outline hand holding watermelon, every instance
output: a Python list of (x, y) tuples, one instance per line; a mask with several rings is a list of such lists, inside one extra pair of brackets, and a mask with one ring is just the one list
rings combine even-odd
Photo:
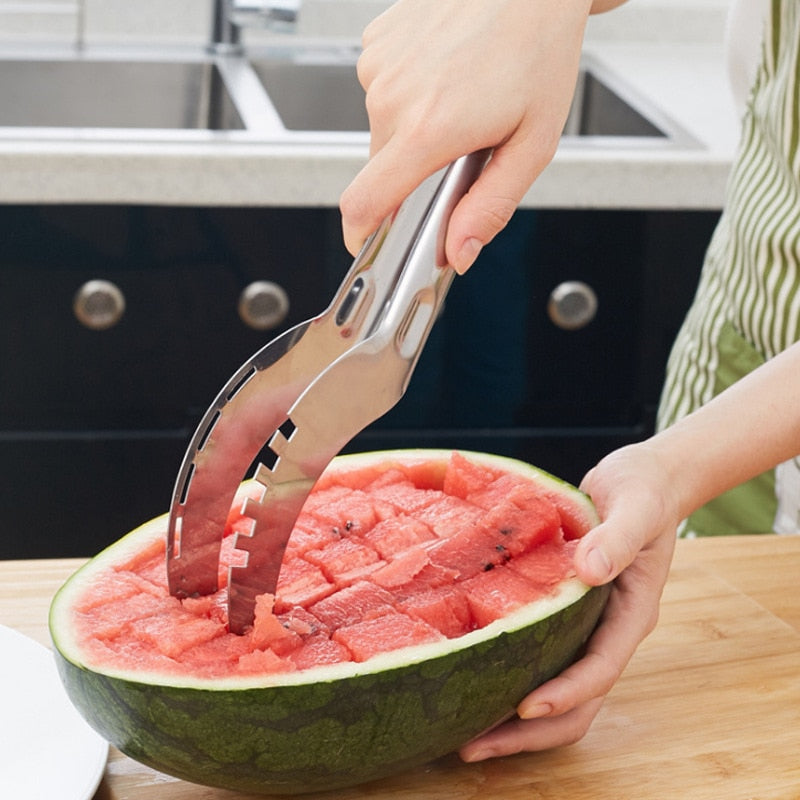
[(666, 581), (681, 513), (656, 451), (645, 443), (624, 448), (608, 456), (587, 474), (581, 486), (593, 499), (603, 522), (583, 537), (574, 556), (578, 576), (590, 586), (615, 581), (600, 625), (590, 640), (583, 658), (527, 696), (518, 706), (519, 717), (463, 747), (460, 752), (465, 761), (473, 761), (528, 750), (540, 750), (572, 743), (585, 735), (604, 700), (640, 643), (655, 628), (661, 592)]
[(622, 672), (638, 645), (655, 626), (660, 598), (667, 576), (679, 523), (709, 500), (800, 453), (800, 420), (796, 400), (800, 387), (800, 342), (776, 356), (687, 417), (645, 441), (621, 449), (605, 457), (584, 479), (580, 487), (591, 496), (602, 522), (581, 538), (575, 557), (576, 574), (586, 583), (593, 586), (614, 579), (614, 584), (600, 624), (589, 641), (584, 657), (552, 680), (541, 685), (518, 705), (519, 718), (462, 747), (461, 756), (470, 761), (526, 750), (539, 750), (576, 741), (587, 731), (604, 698)]

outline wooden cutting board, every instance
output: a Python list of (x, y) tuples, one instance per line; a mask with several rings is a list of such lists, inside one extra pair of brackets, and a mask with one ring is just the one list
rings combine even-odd
[[(800, 634), (791, 622), (800, 620), (800, 594), (795, 587), (800, 570), (800, 537), (792, 541), (771, 536), (679, 542), (671, 577), (665, 591), (659, 627), (642, 645), (609, 697), (587, 736), (577, 744), (543, 753), (527, 754), (466, 766), (453, 756), (408, 774), (345, 791), (305, 796), (311, 800), (409, 800), (419, 798), (434, 800), (565, 800), (688, 800), (797, 800), (800, 796)], [(0, 621), (46, 643), (46, 610), (53, 592), (79, 561), (0, 562)], [(153, 772), (113, 750), (96, 800), (249, 800), (250, 796), (196, 786)]]

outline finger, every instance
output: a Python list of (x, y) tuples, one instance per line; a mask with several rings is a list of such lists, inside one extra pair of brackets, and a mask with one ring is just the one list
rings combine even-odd
[(474, 262), (483, 247), (489, 243), (508, 223), (526, 192), (551, 157), (549, 150), (537, 156), (526, 146), (507, 143), (494, 151), (493, 156), (479, 178), (453, 211), (449, 222), (446, 243), (447, 261), (462, 275)]
[(597, 633), (601, 640), (577, 662), (527, 696), (518, 706), (518, 715), (524, 719), (557, 718), (591, 701), (604, 698), (619, 678), (644, 634), (639, 631), (634, 632), (627, 628), (625, 640), (613, 639), (614, 633)]
[(659, 576), (667, 571), (675, 539), (675, 531), (671, 529), (657, 530), (657, 535), (653, 533), (651, 527), (641, 525), (641, 519), (660, 519), (664, 512), (655, 506), (644, 512), (639, 504), (632, 502), (615, 508), (603, 522), (584, 535), (577, 546), (574, 562), (578, 577), (589, 585), (599, 585), (610, 581), (622, 573), (647, 546), (652, 550), (650, 557), (661, 556)]
[(668, 567), (660, 566), (669, 560), (655, 547), (640, 558), (635, 565), (618, 577), (613, 588), (599, 626), (589, 641), (585, 655), (557, 676), (536, 689), (519, 704), (518, 712), (521, 717), (530, 718), (558, 715), (608, 693), (619, 678), (639, 645), (655, 627), (658, 617), (660, 599)]
[(589, 585), (599, 585), (607, 583), (612, 580), (631, 564), (644, 544), (644, 534), (640, 528), (626, 526), (616, 517), (609, 521), (602, 523), (586, 534), (578, 544), (574, 561), (578, 577)]
[(444, 164), (430, 158), (420, 159), (405, 158), (399, 147), (390, 142), (372, 157), (342, 194), (340, 200), (340, 207), (345, 245), (354, 256), (368, 237), (388, 215), (395, 211), (414, 189)]
[(375, 18), (367, 24), (362, 33), (362, 48), (356, 63), (356, 72), (359, 82), (366, 92), (369, 88), (372, 82), (386, 61), (387, 57), (377, 43), (384, 34), (384, 27), (383, 14)]
[[(598, 511), (602, 522), (583, 536), (578, 545), (574, 561), (578, 576), (587, 583), (595, 585), (607, 582), (621, 573), (645, 547), (655, 547), (656, 552), (665, 557), (660, 569), (667, 568), (675, 538), (677, 522), (681, 515), (672, 496), (660, 489), (664, 483), (662, 466), (656, 453), (645, 444), (627, 446), (608, 455), (587, 473), (579, 487), (590, 496)], [(644, 520), (653, 524), (643, 524)]]
[(397, 8), (389, 6), (379, 14), (371, 19), (365, 26), (362, 32), (361, 38), (362, 50), (365, 51), (369, 50), (373, 44), (377, 42), (383, 37), (399, 29), (398, 23), (393, 21), (398, 12)]
[(527, 751), (543, 750), (574, 743), (585, 735), (603, 703), (602, 698), (594, 700), (559, 717), (531, 720), (514, 719), (468, 743), (459, 750), (459, 755), (464, 761), (471, 762)]

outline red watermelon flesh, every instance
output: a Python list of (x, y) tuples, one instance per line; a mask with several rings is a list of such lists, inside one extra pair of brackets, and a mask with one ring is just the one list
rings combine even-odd
[(305, 560), (317, 566), (328, 580), (338, 586), (344, 586), (354, 581), (347, 578), (355, 572), (362, 572), (365, 567), (378, 566), (379, 556), (375, 550), (354, 537), (348, 537), (332, 543), (323, 548), (307, 551), (304, 556)]
[(394, 517), (382, 520), (375, 525), (372, 529), (364, 534), (364, 541), (372, 547), (384, 559), (391, 559), (398, 553), (435, 537), (433, 531), (421, 521), (401, 512)]
[(281, 570), (279, 592), (276, 598), (276, 609), (280, 611), (286, 611), (297, 606), (305, 608), (331, 594), (335, 591), (335, 586), (329, 582), (318, 566), (307, 561), (300, 557), (286, 559)]
[(465, 528), (444, 539), (432, 543), (427, 549), (429, 560), (432, 565), (454, 572), (457, 580), (464, 580), (503, 563), (509, 556), (502, 543), (497, 541), (498, 537), (494, 533), (481, 526), (475, 526), (471, 528)]
[(352, 660), (350, 652), (344, 645), (332, 639), (328, 636), (320, 634), (315, 634), (306, 639), (302, 648), (294, 651), (288, 656), (288, 660), (295, 669), (301, 670), (325, 664), (330, 664), (344, 662)]
[(460, 636), (473, 629), (473, 620), (466, 595), (463, 589), (457, 585), (443, 586), (438, 587), (416, 588), (398, 602), (398, 608), (409, 616), (423, 620), (449, 638)]
[(420, 488), (404, 477), (403, 479), (386, 482), (380, 478), (367, 487), (378, 505), (378, 509), (383, 511), (381, 518), (390, 518), (398, 513), (405, 513), (417, 517), (416, 512), (441, 498), (442, 494), (437, 490)]
[(509, 569), (522, 576), (527, 583), (544, 591), (554, 586), (565, 578), (574, 574), (572, 563), (577, 544), (576, 540), (562, 542), (547, 542), (543, 544), (534, 551), (524, 554), (510, 562)]
[(440, 640), (445, 638), (439, 631), (421, 619), (416, 619), (391, 609), (377, 617), (362, 620), (339, 628), (332, 635), (333, 640), (345, 646), (351, 654), (354, 661), (361, 662), (375, 655), (402, 647)]
[(387, 613), (394, 610), (394, 598), (388, 591), (368, 581), (362, 581), (345, 588), (311, 606), (308, 611), (333, 632), (340, 627)]
[(288, 546), (275, 597), (260, 597), (253, 629), (241, 637), (226, 631), (227, 565), (241, 563), (242, 553), (234, 549), (236, 531), (248, 528), (250, 521), (234, 509), (229, 517), (222, 548), (221, 587), (217, 594), (180, 601), (168, 594), (164, 561), (164, 540), (130, 558), (127, 563), (110, 570), (108, 580), (93, 583), (79, 605), (85, 644), (104, 664), (132, 664), (162, 672), (213, 677), (290, 671), (344, 661), (359, 661), (402, 646), (461, 636), (551, 592), (572, 571), (573, 543), (565, 542), (559, 508), (530, 480), (493, 471), (456, 453), (444, 465), (389, 465), (383, 470), (363, 468), (323, 478), (301, 513)]
[(541, 595), (536, 588), (531, 586), (518, 574), (508, 569), (496, 569), (464, 581), (463, 586), (472, 616), (478, 627), (482, 627), (509, 614), (516, 609), (534, 600)]
[(573, 506), (565, 502), (563, 497), (556, 491), (547, 491), (514, 474), (502, 474), (493, 481), (480, 488), (474, 489), (464, 496), (469, 501), (488, 509), (493, 507), (499, 499), (504, 499), (523, 509), (528, 508), (531, 502), (547, 502), (558, 515), (564, 536), (567, 540), (578, 538), (585, 529), (585, 520), (580, 517)]
[(324, 525), (330, 526), (332, 535), (344, 537), (350, 535), (357, 535), (372, 528), (377, 521), (376, 504), (364, 491), (350, 489), (346, 487), (333, 487), (327, 492), (332, 493), (338, 488), (342, 488), (343, 494), (336, 491), (336, 497), (320, 504), (306, 505), (305, 510), (318, 520)]
[(454, 496), (469, 500), (474, 494), (481, 492), (498, 477), (498, 473), (485, 466), (474, 463), (456, 451), (450, 458), (444, 475), (442, 489), (445, 494)]
[(421, 547), (411, 547), (388, 562), (384, 563), (369, 576), (371, 581), (382, 587), (391, 590), (406, 585), (414, 579), (431, 563), (428, 553)]
[(442, 494), (434, 500), (416, 511), (415, 518), (426, 524), (438, 538), (446, 538), (452, 535), (477, 526), (485, 514), (485, 510), (470, 502), (454, 496)]
[(561, 523), (560, 516), (552, 504), (541, 498), (531, 498), (525, 507), (521, 508), (508, 499), (500, 499), (481, 517), (480, 524), (482, 529), (486, 530), (497, 548), (502, 548), (511, 557), (516, 557), (558, 537), (561, 531)]

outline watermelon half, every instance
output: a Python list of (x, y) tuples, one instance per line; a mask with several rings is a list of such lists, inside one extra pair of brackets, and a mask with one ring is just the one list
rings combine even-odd
[[(71, 700), (91, 725), (125, 754), (156, 769), (196, 783), (249, 792), (293, 794), (349, 786), (413, 768), (451, 752), (505, 718), (528, 692), (572, 663), (593, 630), (608, 598), (608, 587), (587, 588), (569, 570), (575, 541), (598, 521), (590, 500), (577, 489), (523, 462), (485, 454), (415, 449), (337, 457), (318, 483), (291, 538), (275, 599), (269, 596), (252, 632), (238, 637), (225, 631), (219, 598), (174, 599), (168, 595), (163, 557), (167, 520), (164, 515), (141, 526), (88, 562), (56, 594), (50, 612), (50, 628), (60, 674)], [(522, 496), (550, 506), (547, 525), (527, 522)], [(202, 616), (183, 622), (185, 605), (205, 606)], [(323, 574), (329, 585), (323, 592), (308, 575)], [(332, 541), (330, 553), (319, 542), (320, 529)], [(553, 553), (560, 553), (560, 574), (552, 574)], [(376, 610), (365, 598), (371, 593), (382, 598)], [(408, 587), (420, 583), (425, 602)], [(463, 532), (479, 530), (477, 545)], [(469, 505), (483, 509), (475, 523)], [(320, 638), (315, 619), (331, 636)], [(542, 584), (531, 601), (530, 586)], [(234, 510), (228, 527), (240, 523)]]

